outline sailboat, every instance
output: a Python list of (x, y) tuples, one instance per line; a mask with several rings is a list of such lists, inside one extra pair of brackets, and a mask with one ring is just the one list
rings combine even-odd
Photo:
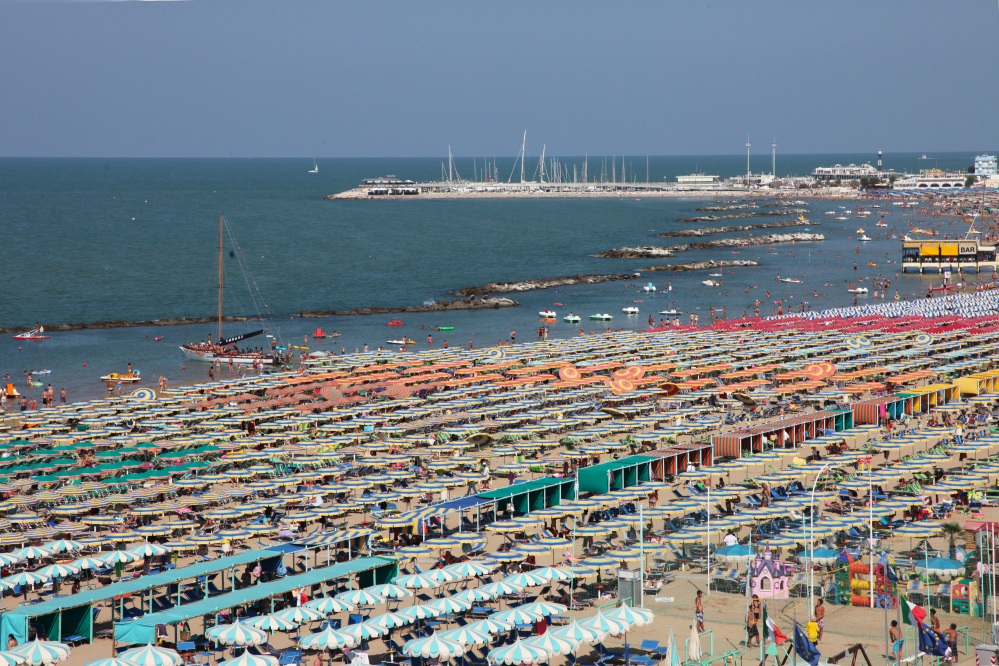
[(183, 344), (180, 348), (189, 360), (213, 362), (217, 359), (224, 362), (250, 365), (254, 363), (272, 365), (278, 362), (274, 354), (264, 351), (240, 350), (237, 344), (243, 340), (266, 333), (268, 329), (262, 329), (226, 338), (222, 338), (223, 268), (223, 237), (224, 217), (220, 215), (218, 248), (217, 313), (217, 340), (213, 342), (210, 333), (207, 342)]
[(318, 166), (316, 161), (314, 157), (314, 167), (313, 169), (308, 172), (310, 173), (318, 173)]

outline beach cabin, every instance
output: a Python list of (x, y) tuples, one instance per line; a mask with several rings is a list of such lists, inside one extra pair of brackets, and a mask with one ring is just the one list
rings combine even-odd
[(749, 568), (751, 595), (757, 595), (762, 599), (789, 599), (789, 577), (787, 569), (783, 562), (779, 559), (775, 560), (769, 547), (767, 547), (762, 554), (757, 553), (756, 559), (752, 561)]
[(944, 384), (940, 383), (915, 388), (897, 393), (898, 396), (909, 397), (913, 399), (913, 413), (926, 413), (935, 406), (942, 405), (959, 398), (960, 392), (957, 384)]
[(774, 448), (792, 448), (812, 438), (826, 434), (826, 431), (840, 432), (853, 427), (853, 413), (848, 411), (837, 411), (828, 410), (807, 413), (747, 428), (713, 436), (712, 443), (714, 457), (737, 457)]
[(910, 396), (898, 395), (893, 395), (874, 398), (856, 403), (851, 406), (853, 415), (854, 425), (877, 424), (886, 416), (896, 420), (904, 414), (912, 415), (914, 398)]
[(958, 378), (956, 381), (962, 395), (970, 395), (974, 396), (993, 393), (999, 390), (999, 369), (997, 369)]
[(689, 443), (679, 444), (652, 451), (647, 455), (659, 457), (652, 465), (652, 475), (654, 480), (661, 481), (668, 477), (686, 471), (687, 467), (692, 464), (697, 467), (707, 466), (713, 464), (713, 447), (711, 443), (703, 442), (693, 442)]
[(637, 485), (643, 481), (653, 480), (652, 464), (658, 462), (659, 458), (647, 455), (627, 456), (622, 459), (580, 468), (577, 472), (579, 491), (600, 494)]

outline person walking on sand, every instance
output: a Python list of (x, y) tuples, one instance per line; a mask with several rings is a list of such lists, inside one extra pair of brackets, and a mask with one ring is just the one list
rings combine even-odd
[(60, 404), (62, 405), (66, 405), (67, 401), (67, 394), (65, 388), (62, 388), (60, 392)]
[(695, 606), (695, 616), (698, 633), (705, 633), (704, 622), (704, 613), (702, 599), (702, 591), (698, 590), (696, 595)]
[(109, 398), (113, 396), (114, 388), (114, 384), (112, 380), (108, 380), (108, 396)]
[(122, 381), (120, 378), (117, 382), (116, 391), (117, 389), (117, 396), (121, 398), (122, 392)]
[(892, 620), (890, 629), (889, 630), (889, 637), (892, 643), (892, 650), (891, 657), (897, 662), (900, 658), (904, 643), (896, 620)]
[(819, 598), (816, 603), (815, 609), (814, 610), (815, 620), (818, 626), (818, 635), (816, 641), (816, 646), (821, 641), (824, 629), (824, 625), (825, 609), (823, 603), (823, 599)]

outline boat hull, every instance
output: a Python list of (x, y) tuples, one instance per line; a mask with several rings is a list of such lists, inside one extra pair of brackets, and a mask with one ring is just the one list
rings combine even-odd
[(181, 346), (180, 348), (188, 359), (194, 361), (200, 361), (214, 363), (217, 357), (223, 363), (228, 363), (230, 357), (234, 364), (252, 365), (255, 359), (259, 364), (271, 365), (275, 362), (272, 356), (245, 356), (236, 354), (230, 355), (220, 354), (210, 351), (204, 351), (191, 349)]

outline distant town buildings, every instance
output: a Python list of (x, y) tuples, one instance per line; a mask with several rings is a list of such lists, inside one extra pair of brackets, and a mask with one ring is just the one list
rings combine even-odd
[(974, 171), (977, 176), (988, 178), (997, 175), (997, 160), (996, 156), (984, 155), (976, 156), (974, 163)]
[(922, 170), (919, 175), (908, 175), (893, 182), (893, 188), (910, 190), (921, 189), (959, 189), (964, 187), (967, 174), (963, 173), (948, 173), (938, 169)]

